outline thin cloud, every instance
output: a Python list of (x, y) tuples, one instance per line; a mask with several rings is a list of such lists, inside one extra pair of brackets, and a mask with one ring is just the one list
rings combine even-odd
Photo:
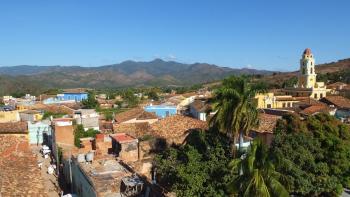
[(169, 54), (166, 59), (172, 60), (176, 60), (177, 59), (175, 55), (171, 54)]

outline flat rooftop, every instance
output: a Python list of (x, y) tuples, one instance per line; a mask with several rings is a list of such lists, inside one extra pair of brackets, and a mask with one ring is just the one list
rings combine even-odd
[(87, 163), (78, 163), (84, 173), (88, 177), (92, 184), (98, 196), (111, 196), (116, 195), (120, 193), (120, 187), (122, 179), (133, 174), (121, 164), (113, 157), (107, 156), (103, 158), (98, 160), (94, 160), (91, 164)]

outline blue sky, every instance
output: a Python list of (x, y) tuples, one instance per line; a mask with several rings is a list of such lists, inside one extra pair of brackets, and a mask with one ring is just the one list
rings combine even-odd
[(9, 66), (26, 64), (33, 65), (66, 65), (97, 66), (116, 63), (128, 60), (148, 61), (156, 58), (160, 58), (188, 63), (203, 62), (232, 67), (248, 67), (271, 70), (297, 70), (301, 53), (306, 47), (310, 47), (314, 53), (317, 63), (329, 62), (350, 57), (350, 1), (346, 0), (328, 1), (324, 0), (303, 0), (277, 1), (267, 0), (246, 1), (230, 0), (225, 1), (203, 0), (127, 0), (123, 1), (113, 0), (62, 0), (58, 1), (36, 0), (13, 0), (0, 2), (0, 66)]

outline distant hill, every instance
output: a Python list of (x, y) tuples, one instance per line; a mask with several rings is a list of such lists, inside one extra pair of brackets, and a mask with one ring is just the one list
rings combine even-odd
[[(316, 65), (315, 67), (317, 75), (319, 76), (323, 74), (339, 72), (340, 71), (350, 70), (350, 58), (346, 59), (340, 60), (339, 61)], [(292, 78), (297, 76), (299, 71), (295, 71), (293, 72), (276, 72), (271, 75), (267, 75), (260, 80), (262, 80), (267, 82), (270, 84), (282, 84), (286, 81)]]
[(250, 69), (246, 68), (240, 69), (236, 69), (225, 67), (221, 67), (211, 64), (202, 63), (186, 64), (173, 61), (166, 61), (158, 59), (148, 62), (125, 61), (119, 64), (108, 65), (97, 67), (63, 66), (35, 66), (25, 65), (9, 67), (0, 67), (0, 95), (7, 94), (18, 91), (31, 92), (37, 93), (41, 90), (51, 88), (72, 88), (81, 87), (98, 88), (119, 87), (142, 86), (165, 86), (172, 85), (183, 86), (209, 82), (222, 79), (227, 76), (231, 75), (252, 74), (268, 75), (272, 73), (271, 71)]

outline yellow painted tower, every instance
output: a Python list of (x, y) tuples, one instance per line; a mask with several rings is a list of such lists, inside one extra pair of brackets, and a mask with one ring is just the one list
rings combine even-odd
[(300, 61), (300, 69), (298, 79), (298, 87), (301, 88), (314, 88), (316, 84), (316, 76), (317, 76), (315, 72), (315, 60), (311, 51), (308, 47), (307, 49), (305, 49), (302, 55), (302, 57)]

